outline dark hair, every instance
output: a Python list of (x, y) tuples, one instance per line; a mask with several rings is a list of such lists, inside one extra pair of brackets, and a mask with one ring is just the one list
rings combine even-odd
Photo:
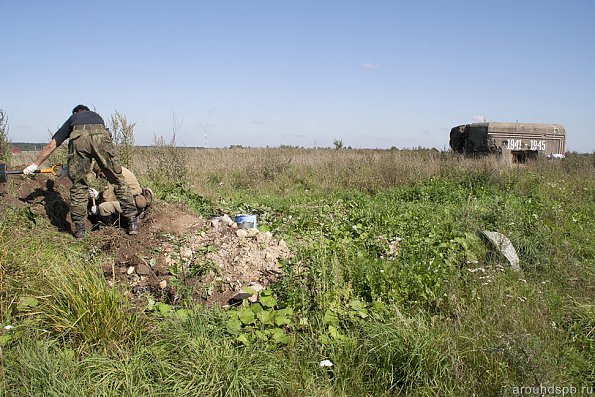
[(72, 111), (73, 115), (74, 114), (80, 111), (90, 111), (90, 110), (87, 106), (80, 104), (81, 105), (77, 105)]

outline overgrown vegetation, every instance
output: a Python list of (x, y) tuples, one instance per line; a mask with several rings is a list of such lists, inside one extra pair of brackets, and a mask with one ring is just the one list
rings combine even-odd
[(11, 158), (11, 144), (8, 135), (9, 126), (8, 123), (8, 117), (5, 111), (0, 108), (0, 162), (9, 163)]
[[(260, 292), (260, 302), (231, 309), (193, 305), (174, 307), (153, 301), (144, 313), (132, 310), (126, 300), (96, 272), (99, 261), (110, 260), (59, 232), (25, 209), (2, 208), (0, 214), (0, 391), (3, 395), (210, 396), (397, 396), (507, 396), (520, 386), (558, 386), (591, 387), (595, 381), (595, 294), (594, 155), (569, 154), (563, 162), (541, 161), (507, 168), (493, 159), (469, 160), (433, 151), (371, 151), (280, 149), (236, 149), (190, 150), (175, 147), (175, 134), (170, 143), (156, 138), (155, 147), (140, 151), (135, 161), (139, 174), (163, 199), (185, 201), (203, 215), (218, 207), (230, 213), (256, 213), (260, 224), (288, 242), (296, 256), (282, 264), (287, 276), (273, 287)], [(501, 232), (511, 239), (521, 260), (522, 273), (511, 272), (504, 258), (490, 250), (477, 232), (485, 229)]]
[(113, 141), (116, 144), (122, 165), (128, 168), (132, 168), (134, 153), (134, 128), (137, 123), (130, 123), (127, 119), (127, 117), (116, 110), (114, 114), (110, 116), (110, 129)]

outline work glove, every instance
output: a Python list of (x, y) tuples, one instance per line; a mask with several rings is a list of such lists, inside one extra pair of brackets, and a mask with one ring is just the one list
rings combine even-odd
[(23, 174), (27, 175), (31, 175), (40, 169), (39, 168), (35, 163), (33, 163), (27, 167), (23, 170)]
[(89, 197), (92, 198), (97, 198), (99, 194), (99, 192), (93, 188), (89, 188), (88, 191)]
[(93, 215), (97, 215), (98, 211), (98, 206), (96, 205), (91, 207), (91, 212)]

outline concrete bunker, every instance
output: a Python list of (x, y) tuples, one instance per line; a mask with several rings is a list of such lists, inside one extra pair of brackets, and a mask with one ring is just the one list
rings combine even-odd
[(500, 155), (515, 162), (522, 162), (542, 156), (557, 158), (565, 154), (565, 128), (559, 124), (514, 123), (496, 122), (489, 123), (474, 123), (457, 126), (451, 129), (449, 145), (453, 151), (466, 155), (474, 156), (494, 154)]

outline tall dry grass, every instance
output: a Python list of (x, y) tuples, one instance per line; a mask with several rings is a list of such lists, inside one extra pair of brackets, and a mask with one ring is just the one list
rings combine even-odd
[[(493, 156), (478, 158), (468, 158), (451, 153), (434, 150), (387, 150), (371, 149), (349, 150), (286, 148), (218, 148), (208, 149), (176, 147), (175, 136), (169, 142), (159, 136), (151, 147), (136, 147), (132, 161), (135, 174), (147, 184), (170, 184), (183, 187), (207, 198), (214, 198), (239, 190), (260, 193), (282, 194), (300, 189), (305, 190), (334, 191), (346, 189), (373, 192), (416, 183), (433, 177), (450, 176), (472, 171), (488, 177), (528, 173), (546, 173), (553, 180), (557, 175), (587, 180), (595, 175), (595, 157), (591, 155), (570, 154), (562, 163), (541, 158), (536, 161), (524, 164), (512, 164), (504, 159)], [(38, 152), (23, 152), (15, 155), (12, 160), (13, 165), (30, 164)], [(64, 154), (57, 153), (46, 161), (46, 165), (64, 161)]]
[[(262, 192), (281, 193), (287, 190), (296, 188), (332, 191), (339, 189), (352, 189), (373, 192), (406, 184), (410, 184), (431, 177), (469, 169), (484, 169), (496, 172), (500, 169), (512, 167), (496, 157), (487, 157), (480, 159), (470, 159), (433, 150), (349, 150), (282, 148), (242, 148), (192, 149), (176, 148), (186, 155), (177, 157), (184, 162), (187, 172), (185, 176), (189, 186), (199, 194), (209, 197), (215, 197), (229, 189), (245, 189)], [(155, 172), (162, 166), (164, 175), (170, 174), (171, 162), (172, 157), (163, 151), (163, 147), (152, 147), (139, 150), (134, 161), (137, 175), (146, 179), (155, 179)]]
[(116, 110), (114, 114), (110, 116), (110, 127), (113, 140), (118, 149), (122, 165), (131, 169), (132, 165), (134, 146), (134, 128), (136, 124), (129, 122), (126, 116)]

